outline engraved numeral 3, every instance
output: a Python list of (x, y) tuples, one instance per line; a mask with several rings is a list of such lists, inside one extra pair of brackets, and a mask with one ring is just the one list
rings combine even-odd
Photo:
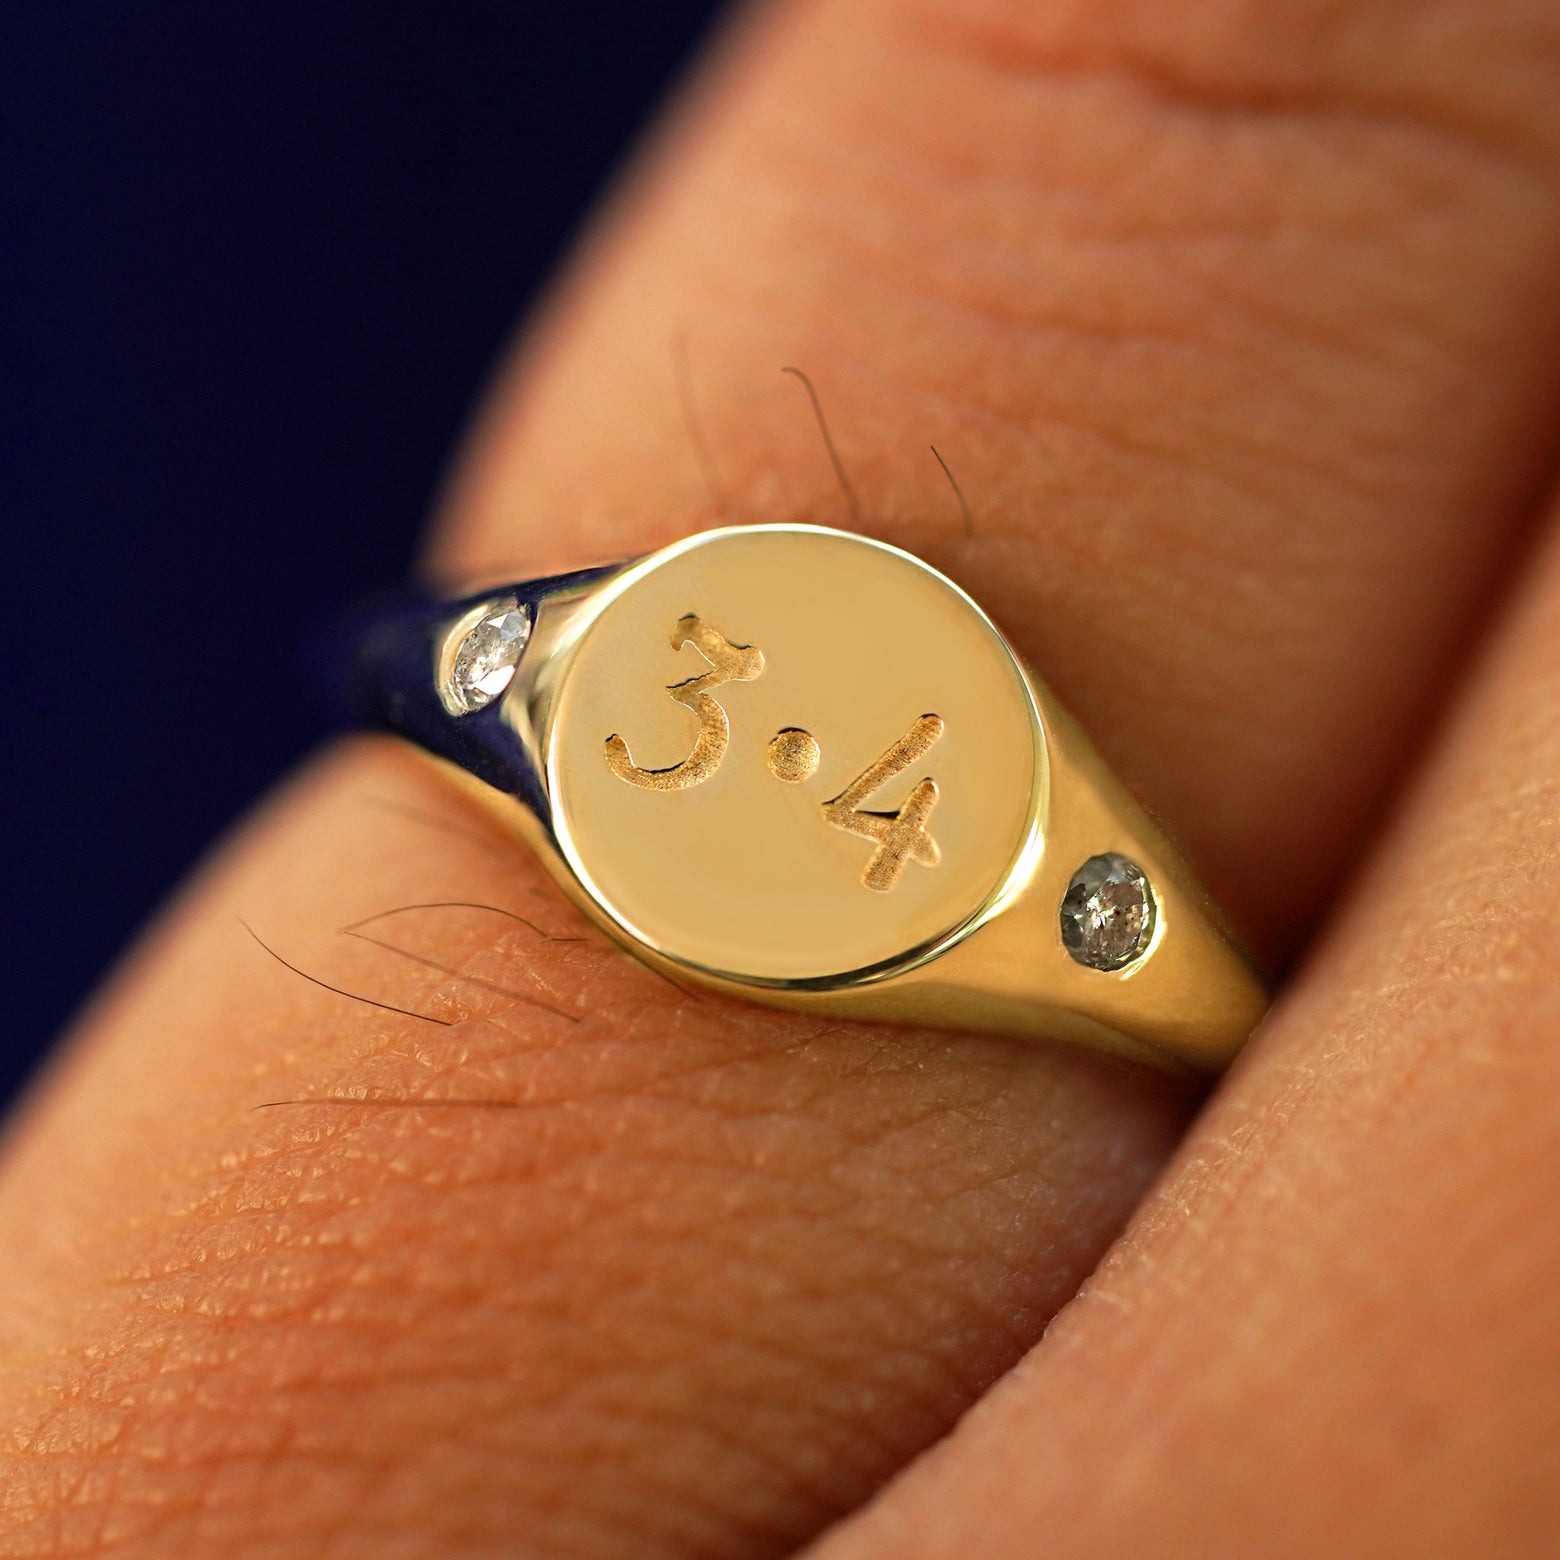
[(635, 765), (625, 739), (614, 733), (605, 742), (605, 758), (617, 777), (642, 788), (667, 791), (682, 790), (701, 784), (714, 774), (726, 752), (731, 731), (725, 710), (709, 691), (731, 681), (754, 681), (764, 669), (764, 655), (756, 647), (735, 645), (699, 617), (691, 614), (680, 619), (671, 636), (672, 649), (679, 650), (689, 643), (710, 662), (713, 670), (666, 688), (671, 698), (691, 711), (700, 723), (692, 753), (680, 763), (665, 769), (645, 769)]
[(861, 880), (868, 889), (886, 893), (896, 885), (909, 859), (931, 868), (940, 862), (940, 848), (925, 827), (940, 794), (934, 779), (922, 778), (897, 813), (863, 811), (861, 805), (869, 796), (921, 758), (941, 738), (945, 725), (940, 717), (930, 714), (921, 716), (904, 735), (836, 797), (822, 806), (824, 817), (833, 826), (876, 842), (876, 847), (863, 871)]

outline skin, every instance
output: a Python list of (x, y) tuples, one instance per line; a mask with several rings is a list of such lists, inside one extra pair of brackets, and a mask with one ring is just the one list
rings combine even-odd
[[(540, 573), (642, 550), (722, 519), (844, 522), (915, 549), (980, 598), (1183, 844), (1275, 971), (1316, 944), (1238, 1069), (1206, 1106), (1169, 1079), (1060, 1049), (810, 1021), (678, 991), (586, 931), (523, 851), (395, 743), (357, 740), (325, 754), (244, 827), (144, 941), (11, 1129), (0, 1171), (0, 1555), (78, 1557), (781, 1556), (865, 1505), (823, 1544), (839, 1556), (1539, 1554), (1560, 1539), (1552, 1383), (1560, 1352), (1550, 1167), (1560, 1149), (1557, 1007), (1560, 560), (1533, 537), (1554, 444), (1560, 325), (1560, 7), (1545, 0), (1055, 0), (793, 0), (741, 18), (621, 189), (491, 397), (451, 485), (429, 562), (435, 577)], [(861, 509), (852, 522), (797, 385), (778, 368), (814, 373)], [(268, 957), (240, 922), (305, 972), (409, 1013), (326, 992)], [(925, 446), (935, 441), (971, 499), (969, 531)]]
[(1560, 1244), (1551, 1210), (1554, 1167), (1560, 1160), (1560, 987), (1560, 542), (1554, 542), (1359, 892), (1242, 1066), (1187, 1136), (1172, 1168), (1098, 1272), (1024, 1365), (937, 1453), (818, 1553), (829, 1560), (974, 1554), (1004, 1560), (1045, 1552), (1077, 1556), (1313, 1555), (1518, 1556), (1552, 1554), (1560, 1527), (1560, 1412), (1552, 1389), (1560, 1359)]

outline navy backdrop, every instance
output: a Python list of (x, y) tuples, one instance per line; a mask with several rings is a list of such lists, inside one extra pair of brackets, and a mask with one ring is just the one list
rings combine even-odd
[(4, 536), (4, 1027), (0, 1031), (0, 1097), (15, 1086), (140, 921), (226, 823), (321, 734), (317, 707), (299, 683), (299, 644), (332, 603), (405, 572), (423, 515), (466, 415), (515, 318), (540, 284), (615, 162), (710, 20), (709, 0), (410, 3), (406, 0), (135, 1), (12, 0), (0, 29), (0, 527)]

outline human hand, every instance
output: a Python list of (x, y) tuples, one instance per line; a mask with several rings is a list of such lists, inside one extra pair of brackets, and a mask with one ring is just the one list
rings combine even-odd
[[(1193, 858), (1274, 968), (1321, 940), (1207, 1110), (1173, 1082), (1080, 1055), (946, 1034), (817, 1025), (670, 988), (589, 933), (532, 863), (391, 742), (344, 745), (274, 801), (153, 933), (13, 1133), (0, 1187), (2, 1409), (14, 1443), (0, 1486), (0, 1554), (775, 1556), (858, 1508), (1022, 1358), (975, 1414), (829, 1541), (830, 1560), (940, 1556), (1540, 1554), (1560, 1532), (1552, 1377), (1560, 1351), (1549, 1182), (1556, 1155), (1560, 560), (1526, 525), (1551, 463), (1560, 303), (1560, 9), (1538, 0), (992, 3), (810, 0), (749, 17), (624, 189), (488, 408), (447, 502), (431, 565), (443, 575), (536, 573), (635, 552), (723, 519), (853, 522), (787, 363), (815, 377), (867, 531), (914, 549), (974, 592)], [(310, 974), (423, 1018), (327, 994), (266, 958), (239, 922)], [(970, 500), (968, 528), (926, 447), (935, 442)], [(1042, 1342), (1041, 1330), (1109, 1248), (1102, 1271)]]

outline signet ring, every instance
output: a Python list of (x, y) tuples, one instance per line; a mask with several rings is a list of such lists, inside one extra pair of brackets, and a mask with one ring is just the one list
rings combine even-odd
[(910, 553), (858, 535), (807, 525), (756, 525), (707, 530), (630, 562), (482, 590), (456, 600), (403, 600), (367, 616), (352, 634), (345, 685), (355, 721), (408, 738), (524, 837), (585, 915), (636, 956), (675, 979), (772, 1005), (846, 1017), (1078, 1044), (1162, 1067), (1210, 1074), (1228, 1065), (1268, 1005), (1266, 990), (1171, 840), (1100, 760), (1081, 728), (962, 588)]

